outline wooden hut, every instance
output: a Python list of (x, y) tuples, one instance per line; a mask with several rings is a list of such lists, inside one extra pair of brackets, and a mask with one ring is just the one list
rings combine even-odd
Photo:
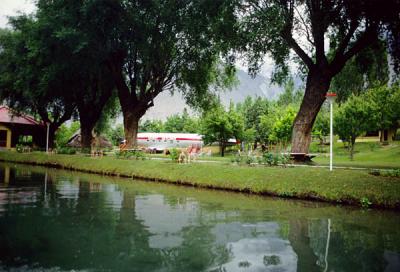
[[(76, 148), (80, 148), (81, 146), (81, 134), (79, 129), (68, 141), (67, 144), (67, 146)], [(95, 139), (96, 147), (101, 148), (110, 148), (112, 147), (112, 143), (107, 139), (103, 136), (95, 136)]]

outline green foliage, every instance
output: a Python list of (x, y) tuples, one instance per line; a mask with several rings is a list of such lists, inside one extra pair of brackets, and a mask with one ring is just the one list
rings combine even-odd
[(169, 150), (170, 152), (169, 156), (172, 161), (177, 162), (178, 162), (179, 157), (180, 153), (180, 151), (178, 149), (174, 148)]
[(330, 117), (329, 108), (325, 106), (324, 108), (323, 106), (317, 116), (316, 120), (313, 127), (313, 135), (318, 137), (320, 144), (324, 144), (324, 136), (325, 136), (329, 135), (330, 131)]
[(262, 142), (263, 136), (261, 129), (261, 116), (268, 113), (269, 109), (269, 101), (266, 99), (262, 99), (260, 96), (253, 100), (249, 95), (243, 103), (238, 103), (236, 106), (238, 114), (241, 114), (244, 122), (243, 140), (247, 142)]
[(109, 129), (106, 135), (108, 139), (110, 139), (113, 145), (115, 146), (119, 146), (120, 142), (120, 141), (124, 139), (124, 130), (123, 125), (119, 124), (113, 128)]
[(143, 132), (158, 132), (181, 133), (199, 133), (200, 131), (198, 118), (190, 116), (185, 107), (182, 114), (175, 114), (171, 116), (167, 117), (165, 123), (160, 120), (146, 120), (139, 125), (139, 130)]
[(299, 90), (295, 91), (295, 89), (294, 82), (292, 77), (290, 77), (286, 82), (284, 88), (284, 92), (280, 94), (277, 101), (277, 105), (281, 107), (285, 107), (289, 105), (300, 105), (303, 95), (303, 93)]
[(269, 152), (264, 152), (262, 156), (263, 160), (267, 165), (271, 166), (275, 164), (276, 160), (274, 154)]
[(62, 146), (57, 148), (57, 153), (59, 154), (63, 154), (72, 155), (77, 153), (77, 152), (76, 148), (68, 147), (64, 147)]
[(289, 106), (286, 109), (282, 114), (284, 115), (277, 116), (277, 117), (272, 127), (271, 132), (269, 136), (269, 140), (276, 143), (279, 142), (288, 143), (291, 139), (293, 123), (294, 119), (296, 115), (294, 108)]
[[(97, 160), (81, 155), (71, 156), (55, 154), (51, 156), (41, 153), (22, 154), (15, 152), (0, 152), (0, 159), (12, 162), (22, 162), (40, 165), (58, 166), (70, 169), (95, 172), (101, 174), (117, 175), (129, 177), (147, 177), (152, 180), (162, 180), (174, 184), (184, 184), (197, 186), (201, 188), (211, 188), (229, 190), (246, 190), (255, 193), (276, 195), (289, 194), (301, 197), (329, 201), (337, 203), (344, 203), (359, 204), (362, 197), (367, 196), (374, 206), (397, 208), (399, 207), (400, 184), (396, 178), (388, 177), (371, 176), (365, 171), (336, 169), (333, 174), (322, 168), (297, 167), (287, 168), (273, 167), (269, 168), (257, 167), (237, 167), (233, 165), (220, 163), (193, 163), (184, 167), (164, 161), (154, 160), (118, 160), (110, 156)], [(324, 183), (321, 187), (321, 177), (324, 177)]]
[(242, 136), (242, 140), (247, 143), (252, 143), (256, 140), (257, 130), (256, 132), (255, 128), (249, 128), (244, 131)]
[(370, 125), (375, 129), (383, 130), (385, 129), (396, 128), (399, 126), (400, 114), (400, 87), (399, 82), (390, 86), (384, 85), (377, 87), (369, 89), (363, 96), (364, 99), (375, 105), (374, 110), (371, 114), (376, 116), (376, 120), (375, 124)]
[(173, 133), (177, 132), (184, 133), (198, 133), (199, 131), (199, 124), (198, 126), (199, 121), (196, 118), (190, 117), (188, 113), (186, 107), (181, 115), (177, 114), (168, 117), (163, 126), (164, 131)]
[(116, 158), (119, 159), (130, 159), (141, 160), (145, 160), (146, 158), (146, 157), (143, 151), (133, 150), (124, 150), (120, 151), (116, 151), (115, 154)]
[(24, 15), (10, 18), (12, 30), (2, 32), (0, 36), (0, 45), (1, 49), (0, 54), (0, 100), (4, 101), (12, 108), (17, 111), (29, 113), (35, 116), (39, 116), (43, 121), (50, 124), (50, 144), (52, 147), (54, 134), (58, 127), (70, 118), (75, 111), (76, 107), (73, 95), (72, 89), (65, 90), (71, 85), (60, 78), (55, 79), (63, 64), (54, 58), (52, 54), (61, 53), (54, 48), (55, 38), (51, 33), (53, 25), (49, 24), (44, 24), (35, 18)]
[(80, 126), (80, 123), (76, 121), (74, 122), (73, 122), (68, 126), (67, 126), (64, 124), (58, 129), (55, 136), (55, 140), (56, 146), (57, 148), (64, 147), (67, 143), (68, 141), (73, 135), (75, 133), (79, 130)]
[(160, 120), (149, 120), (147, 119), (139, 124), (139, 131), (144, 132), (160, 132), (165, 131), (163, 122)]
[(341, 72), (334, 77), (331, 86), (331, 91), (337, 93), (337, 101), (341, 103), (345, 102), (351, 94), (359, 95), (371, 88), (387, 84), (389, 77), (389, 66), (387, 60), (387, 46), (385, 42), (381, 41), (375, 41), (375, 42), (363, 50), (356, 56), (350, 59), (346, 64)]
[(107, 102), (104, 106), (101, 111), (101, 114), (99, 118), (95, 124), (95, 126), (93, 130), (95, 134), (100, 135), (104, 134), (108, 135), (112, 129), (112, 125), (114, 124), (116, 119), (120, 113), (121, 110), (117, 96), (115, 94), (110, 98), (109, 98)]
[(276, 166), (280, 164), (282, 164), (285, 168), (288, 163), (289, 163), (290, 159), (290, 156), (287, 154), (283, 154), (267, 152), (264, 152), (262, 155), (260, 162), (261, 164), (265, 164), (269, 166)]
[(247, 165), (251, 165), (256, 162), (256, 157), (251, 155), (249, 155), (245, 157), (245, 161)]
[(221, 156), (224, 156), (227, 141), (232, 138), (239, 139), (243, 138), (243, 120), (241, 116), (235, 111), (232, 103), (228, 111), (225, 110), (222, 105), (218, 105), (218, 106), (204, 113), (202, 120), (201, 131), (205, 144), (210, 144), (214, 142), (218, 142), (220, 146), (220, 150)]
[(334, 130), (336, 134), (338, 134), (341, 140), (348, 143), (349, 147), (350, 157), (353, 158), (354, 153), (354, 149), (356, 138), (360, 136), (367, 131), (374, 128), (377, 121), (376, 110), (376, 104), (375, 104), (364, 97), (359, 96), (351, 95), (347, 101), (343, 104), (335, 111), (334, 122)]
[(369, 174), (376, 176), (393, 177), (400, 177), (400, 169), (380, 170), (382, 169), (371, 169), (369, 172)]
[(367, 208), (371, 206), (372, 202), (366, 197), (362, 197), (360, 200), (360, 204), (363, 208)]

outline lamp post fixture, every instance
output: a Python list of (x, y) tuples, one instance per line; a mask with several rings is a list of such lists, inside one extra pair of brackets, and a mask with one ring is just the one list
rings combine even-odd
[(333, 104), (336, 98), (336, 94), (334, 93), (329, 92), (326, 94), (326, 98), (330, 105), (330, 171), (334, 170), (333, 169), (332, 165), (333, 163)]

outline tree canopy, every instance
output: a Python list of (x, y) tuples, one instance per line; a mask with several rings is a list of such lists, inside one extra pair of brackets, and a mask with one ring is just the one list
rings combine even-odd
[(289, 63), (296, 61), (300, 64), (306, 76), (306, 83), (305, 94), (294, 124), (292, 146), (292, 152), (307, 152), (311, 139), (311, 132), (316, 117), (325, 99), (325, 95), (329, 89), (333, 78), (342, 70), (348, 61), (379, 40), (386, 40), (393, 62), (394, 67), (398, 71), (400, 58), (399, 33), (400, 21), (398, 16), (400, 9), (399, 0), (380, 1), (376, 0), (337, 1), (333, 0), (315, 0), (299, 1), (295, 0), (273, 1), (250, 0), (237, 2), (238, 39), (233, 39), (233, 47), (237, 50), (244, 53), (249, 63), (249, 72), (254, 73), (258, 72), (266, 54), (271, 56), (275, 62), (275, 71), (271, 80), (282, 83), (289, 73)]

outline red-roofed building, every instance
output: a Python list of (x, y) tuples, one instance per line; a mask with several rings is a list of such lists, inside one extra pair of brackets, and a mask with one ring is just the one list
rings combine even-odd
[(35, 120), (32, 116), (26, 115), (18, 115), (12, 112), (8, 107), (4, 106), (0, 106), (0, 148), (7, 148), (9, 149), (15, 147), (18, 143), (21, 136), (32, 136), (32, 143), (37, 146), (41, 147), (45, 146), (46, 130), (44, 124)]

